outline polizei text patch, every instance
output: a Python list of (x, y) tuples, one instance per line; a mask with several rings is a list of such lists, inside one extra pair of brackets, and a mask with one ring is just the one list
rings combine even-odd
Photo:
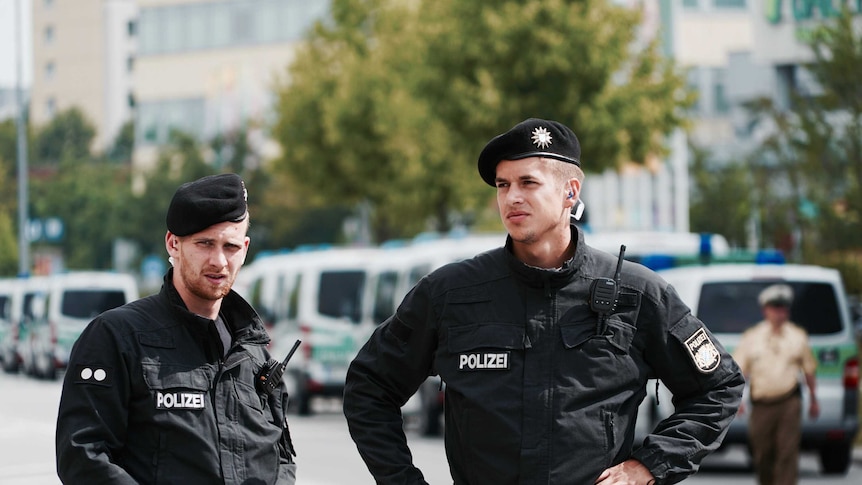
[(164, 392), (158, 391), (156, 394), (156, 409), (204, 409), (204, 393), (174, 392)]
[(493, 370), (508, 370), (510, 365), (509, 354), (511, 353), (507, 351), (504, 352), (468, 353), (459, 354), (459, 370), (464, 371)]

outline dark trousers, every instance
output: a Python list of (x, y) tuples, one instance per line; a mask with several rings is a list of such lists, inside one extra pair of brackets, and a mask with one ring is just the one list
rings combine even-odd
[(796, 484), (798, 479), (799, 451), (801, 435), (801, 396), (795, 392), (792, 396), (775, 403), (753, 403), (748, 427), (749, 439), (759, 483), (761, 485), (787, 485)]

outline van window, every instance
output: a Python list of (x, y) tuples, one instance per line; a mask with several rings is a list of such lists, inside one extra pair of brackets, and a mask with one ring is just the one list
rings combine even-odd
[(300, 273), (296, 275), (287, 300), (288, 301), (287, 316), (288, 320), (296, 320), (298, 313), (299, 297), (302, 280), (302, 274)]
[(361, 300), (365, 279), (365, 271), (326, 271), (321, 273), (320, 278), (318, 306), (318, 312), (323, 315), (335, 318), (346, 318), (355, 323), (359, 323), (361, 312)]
[(373, 309), (372, 316), (374, 323), (378, 324), (384, 321), (394, 313), (395, 305), (395, 295), (398, 279), (398, 273), (393, 271), (384, 272), (379, 275), (374, 296)]
[(431, 272), (431, 266), (428, 264), (424, 264), (411, 268), (408, 278), (408, 288), (411, 288), (416, 285), (420, 279), (426, 275)]
[(68, 290), (64, 292), (61, 307), (61, 311), (62, 315), (74, 318), (87, 319), (91, 319), (106, 311), (120, 306), (126, 303), (125, 298), (125, 293), (121, 290), (98, 290), (87, 289), (83, 290)]
[(7, 321), (11, 319), (11, 307), (10, 303), (11, 301), (10, 297), (4, 295), (0, 295), (0, 320), (7, 320)]
[(48, 297), (45, 293), (38, 292), (26, 294), (23, 302), (24, 306), (22, 313), (22, 319), (29, 323), (30, 322), (34, 322), (41, 323), (47, 316)]
[[(726, 282), (704, 283), (699, 301), (697, 315), (713, 333), (739, 333), (764, 319), (757, 300), (759, 294), (764, 288), (776, 282), (756, 281), (754, 282)], [(790, 320), (804, 328), (811, 335), (824, 335), (838, 333), (842, 331), (841, 316), (833, 286), (827, 283), (786, 282), (794, 290), (794, 300), (791, 307)]]
[(272, 325), (274, 318), (273, 312), (263, 300), (262, 295), (262, 284), (263, 280), (261, 278), (257, 278), (250, 283), (248, 292), (249, 296), (248, 301), (251, 306), (254, 307), (265, 324)]

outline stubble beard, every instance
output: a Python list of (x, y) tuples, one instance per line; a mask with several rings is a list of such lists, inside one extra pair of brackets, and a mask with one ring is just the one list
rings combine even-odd
[(193, 273), (190, 268), (183, 266), (181, 270), (181, 276), (188, 291), (195, 296), (204, 300), (215, 301), (222, 299), (228, 294), (233, 283), (233, 279), (229, 274), (218, 286), (213, 287), (203, 275)]

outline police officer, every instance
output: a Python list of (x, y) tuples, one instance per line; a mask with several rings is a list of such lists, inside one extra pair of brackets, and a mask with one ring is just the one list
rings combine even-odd
[[(444, 267), (423, 278), (405, 298), (395, 313), (375, 331), (348, 368), (343, 406), (351, 436), (375, 480), (382, 484), (425, 484), (422, 473), (413, 464), (402, 428), (400, 408), (429, 375), (438, 374), (445, 383), (445, 444), (454, 484), (621, 484), (676, 483), (696, 471), (702, 458), (718, 447), (738, 407), (745, 381), (735, 363), (700, 321), (691, 315), (672, 287), (645, 267), (625, 261), (618, 282), (614, 277), (619, 258), (585, 245), (582, 231), (570, 222), (571, 210), (578, 207), (582, 181), (580, 146), (574, 132), (559, 122), (529, 118), (488, 142), (478, 159), (481, 178), (496, 189), (499, 212), (508, 233), (505, 246)], [(637, 412), (649, 377), (659, 377), (674, 394), (676, 409), (635, 450), (634, 431)]]
[[(798, 482), (798, 460), (801, 435), (802, 398), (800, 384), (800, 376), (804, 376), (809, 395), (809, 416), (816, 420), (820, 411), (816, 395), (816, 381), (815, 374), (817, 362), (809, 345), (808, 334), (804, 329), (789, 320), (793, 296), (793, 289), (787, 284), (774, 284), (765, 288), (758, 296), (764, 319), (744, 332), (734, 355), (749, 383), (752, 404), (748, 427), (749, 442), (760, 485), (791, 485)], [(740, 413), (745, 411), (741, 406)]]
[(249, 247), (247, 193), (243, 181), (235, 173), (204, 177), (179, 187), (168, 208), (165, 242), (172, 263), (160, 292), (96, 316), (74, 345), (63, 385), (56, 432), (57, 471), (64, 484), (97, 483), (128, 484), (178, 483), (197, 484), (294, 484), (295, 476), (294, 454), (285, 416), (288, 398), (283, 385), (268, 393), (256, 388), (255, 383), (270, 358), (266, 350), (269, 338), (258, 316), (248, 303), (231, 289)]

